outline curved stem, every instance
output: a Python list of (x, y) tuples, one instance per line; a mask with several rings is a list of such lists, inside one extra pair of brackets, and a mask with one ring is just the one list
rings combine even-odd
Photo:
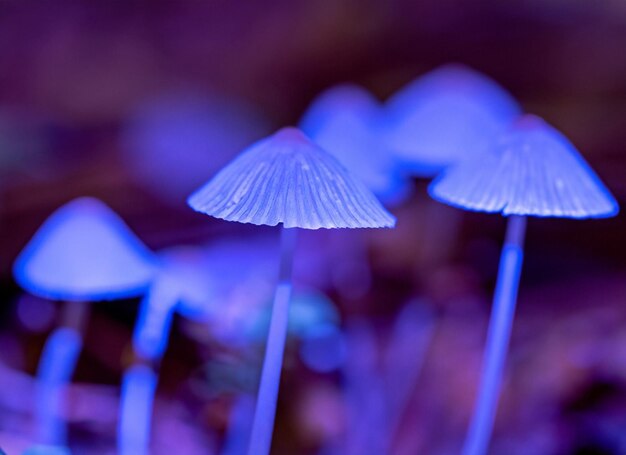
[(506, 238), (501, 255), (500, 263), (483, 362), (483, 369), (477, 401), (464, 446), (463, 455), (484, 455), (487, 450), (495, 419), (503, 375), (506, 356), (515, 310), (517, 295), (523, 260), (523, 246), (526, 224), (526, 218), (521, 216), (512, 216), (508, 218)]
[(165, 282), (157, 279), (141, 302), (138, 315), (133, 334), (133, 347), (136, 353), (141, 359), (153, 362), (158, 361), (163, 355), (168, 345), (170, 330), (172, 322), (175, 305), (177, 301), (177, 296), (174, 289), (170, 289)]
[(63, 310), (63, 326), (55, 330), (46, 341), (38, 367), (37, 375), (36, 402), (35, 416), (37, 424), (38, 438), (42, 443), (57, 446), (62, 446), (66, 444), (67, 436), (64, 408), (66, 404), (66, 391), (76, 367), (77, 360), (82, 347), (82, 337), (81, 333), (88, 317), (88, 304), (84, 302), (65, 302)]
[(167, 347), (176, 300), (176, 294), (174, 289), (170, 289), (165, 282), (157, 280), (141, 303), (138, 316), (133, 335), (133, 348), (139, 360), (125, 371), (122, 383), (122, 389), (120, 405), (120, 419), (118, 423), (118, 442), (119, 450), (122, 455), (140, 455), (149, 452), (152, 411), (158, 376), (156, 371), (145, 363), (156, 365), (161, 358)]
[(82, 345), (81, 335), (73, 329), (61, 327), (55, 330), (50, 336), (46, 342), (38, 370), (38, 382), (36, 392), (37, 400), (36, 417), (38, 428), (39, 438), (42, 443), (58, 446), (66, 445), (67, 433), (64, 412), (66, 388), (70, 381), (73, 374)]
[(292, 288), (291, 275), (296, 234), (295, 229), (287, 229), (283, 227), (281, 238), (281, 251), (279, 280), (274, 299), (268, 338), (257, 400), (248, 454), (253, 455), (266, 455), (270, 452), (283, 358), (288, 326), (289, 304)]

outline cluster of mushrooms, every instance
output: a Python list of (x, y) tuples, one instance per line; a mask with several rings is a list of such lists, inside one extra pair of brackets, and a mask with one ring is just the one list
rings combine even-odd
[[(344, 84), (323, 92), (305, 113), (298, 128), (289, 127), (251, 145), (187, 200), (192, 209), (223, 220), (280, 227), (281, 235), (278, 272), (262, 371), (247, 448), (248, 455), (266, 455), (270, 453), (292, 294), (292, 270), (298, 229), (393, 228), (397, 220), (384, 207), (392, 209), (412, 193), (411, 178), (434, 178), (428, 192), (437, 201), (466, 210), (499, 213), (508, 220), (495, 291), (477, 399), (463, 449), (463, 455), (485, 455), (496, 414), (523, 261), (523, 247), (527, 217), (603, 218), (617, 215), (619, 205), (567, 138), (536, 115), (524, 114), (515, 100), (492, 80), (463, 66), (447, 65), (422, 76), (398, 92), (383, 105), (363, 88)], [(65, 302), (63, 323), (48, 338), (39, 364), (36, 413), (38, 449), (54, 453), (69, 453), (62, 413), (65, 392), (78, 358), (89, 302), (143, 296), (133, 336), (134, 359), (122, 378), (117, 445), (123, 455), (149, 454), (151, 411), (158, 379), (158, 364), (165, 351), (174, 312), (191, 317), (209, 311), (214, 283), (193, 266), (194, 251), (178, 249), (152, 253), (107, 206), (95, 199), (80, 198), (62, 207), (47, 220), (14, 263), (14, 276), (22, 288), (37, 296)], [(219, 282), (220, 264), (214, 269)]]

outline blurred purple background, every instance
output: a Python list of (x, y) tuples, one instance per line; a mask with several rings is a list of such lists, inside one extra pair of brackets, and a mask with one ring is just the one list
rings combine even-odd
[[(0, 317), (0, 446), (13, 455), (29, 446), (31, 380), (47, 333), (51, 330), (58, 305), (22, 294), (11, 277), (11, 263), (45, 218), (57, 207), (78, 196), (95, 196), (110, 205), (152, 249), (213, 242), (275, 231), (211, 219), (195, 213), (185, 205), (185, 197), (248, 144), (287, 124), (297, 124), (310, 101), (323, 89), (343, 81), (361, 84), (383, 100), (418, 75), (447, 62), (461, 62), (487, 74), (508, 89), (527, 110), (543, 117), (569, 137), (623, 205), (626, 192), (626, 3), (553, 0), (510, 1), (388, 0), (121, 2), (3, 2), (0, 6), (0, 260), (2, 306)], [(408, 301), (417, 298), (432, 316), (432, 337), (422, 337), (423, 325), (408, 331), (406, 343), (417, 348), (404, 359), (409, 369), (423, 338), (428, 338), (423, 366), (388, 453), (442, 455), (458, 453), (472, 408), (504, 225), (502, 217), (463, 212), (434, 203), (426, 194), (426, 181), (416, 181), (413, 197), (391, 211), (398, 217), (397, 229), (372, 232), (304, 232), (301, 237), (298, 270), (335, 301), (347, 333), (356, 320), (368, 327), (377, 348), (371, 369), (382, 370), (396, 316)], [(506, 379), (490, 454), (499, 455), (626, 454), (626, 215), (599, 221), (530, 219), (525, 263)], [(241, 351), (207, 332), (207, 328), (176, 317), (170, 348), (163, 361), (155, 414), (154, 454), (218, 453), (235, 395), (255, 392), (261, 346)], [(71, 394), (70, 441), (76, 454), (113, 454), (120, 374), (130, 361), (130, 343), (137, 302), (119, 301), (95, 305)], [(273, 448), (276, 454), (316, 454), (343, 442), (351, 424), (343, 398), (346, 382), (340, 373), (312, 373), (288, 345)], [(322, 275), (345, 251), (365, 255), (372, 267), (365, 276), (349, 264), (330, 278)], [(380, 455), (363, 449), (345, 450), (353, 455)], [(365, 279), (372, 281), (368, 292), (357, 292)]]

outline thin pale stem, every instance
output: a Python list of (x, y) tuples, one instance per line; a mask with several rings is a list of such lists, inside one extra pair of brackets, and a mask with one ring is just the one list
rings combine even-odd
[(138, 316), (133, 335), (133, 346), (137, 359), (133, 365), (126, 370), (122, 382), (122, 392), (120, 404), (120, 418), (118, 426), (118, 442), (119, 450), (122, 455), (141, 455), (149, 452), (153, 403), (158, 379), (157, 366), (167, 347), (176, 300), (176, 292), (168, 288), (166, 284), (157, 280), (141, 303)]
[(145, 361), (156, 362), (160, 360), (167, 348), (174, 311), (177, 300), (177, 295), (173, 289), (169, 289), (166, 282), (162, 282), (158, 279), (151, 287), (151, 289), (141, 302), (138, 315), (133, 334), (133, 347), (138, 357)]
[(157, 374), (148, 365), (133, 365), (125, 373), (122, 381), (120, 417), (118, 432), (118, 438), (119, 454), (124, 455), (143, 455), (149, 453), (150, 432), (152, 408), (157, 382)]
[(89, 312), (86, 302), (65, 302), (63, 307), (62, 326), (54, 331), (47, 340), (42, 353), (37, 373), (38, 380), (36, 393), (37, 397), (35, 410), (38, 432), (38, 438), (42, 443), (58, 446), (66, 445), (67, 431), (65, 420), (66, 392), (73, 375), (82, 346), (82, 334)]
[(265, 355), (256, 406), (250, 442), (247, 455), (268, 455), (270, 451), (283, 358), (288, 326), (289, 306), (292, 288), (291, 278), (296, 234), (296, 230), (282, 228), (279, 280), (275, 295)]
[(526, 218), (521, 216), (511, 216), (508, 220), (506, 238), (501, 256), (499, 269), (483, 362), (483, 367), (477, 400), (463, 450), (463, 455), (484, 455), (487, 450), (494, 424), (503, 376), (506, 357), (514, 315), (523, 260), (523, 247), (526, 225)]

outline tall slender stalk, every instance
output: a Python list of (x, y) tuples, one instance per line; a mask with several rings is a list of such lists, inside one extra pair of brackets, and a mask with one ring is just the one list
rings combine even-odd
[(281, 233), (281, 249), (279, 279), (274, 299), (267, 343), (261, 378), (256, 405), (250, 442), (247, 455), (268, 455), (270, 451), (282, 365), (288, 325), (289, 305), (292, 289), (292, 283), (291, 279), (296, 235), (295, 229), (287, 229), (283, 227)]
[(498, 275), (483, 362), (482, 376), (480, 381), (478, 397), (463, 450), (463, 455), (482, 455), (486, 453), (494, 424), (503, 376), (507, 350), (514, 316), (523, 259), (523, 245), (527, 219), (523, 216), (510, 216), (508, 220), (505, 243), (502, 250)]

